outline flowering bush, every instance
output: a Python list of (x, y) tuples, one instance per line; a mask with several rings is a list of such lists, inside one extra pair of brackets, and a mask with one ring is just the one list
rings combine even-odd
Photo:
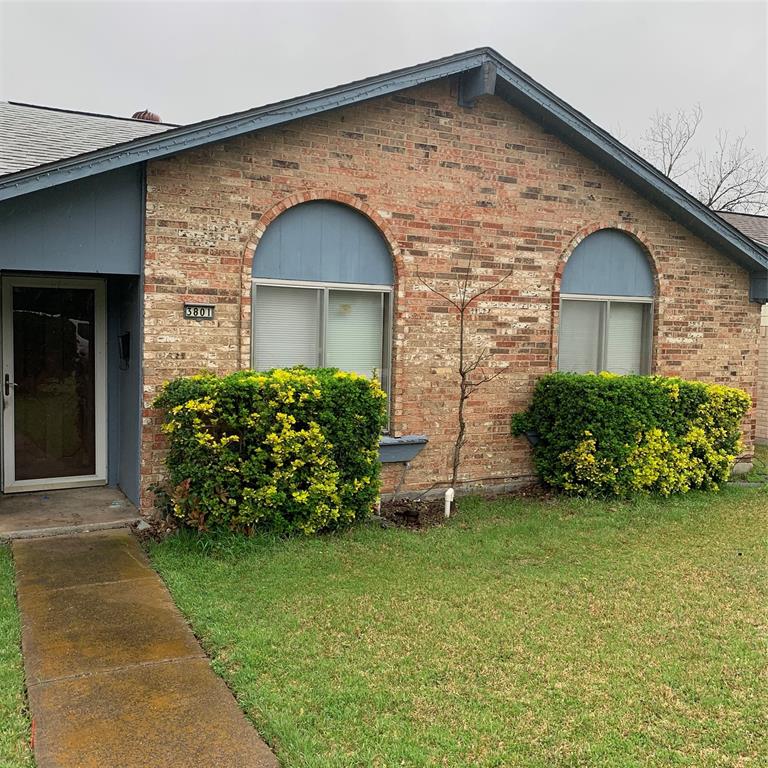
[(741, 422), (751, 405), (749, 396), (741, 390), (724, 386), (657, 376), (620, 376), (606, 373), (585, 375), (556, 373), (541, 378), (537, 384), (530, 410), (512, 417), (512, 430), (515, 436), (534, 431), (539, 434), (539, 442), (534, 449), (534, 461), (542, 480), (553, 487), (579, 495), (630, 495), (637, 492), (657, 493), (665, 496), (694, 489), (716, 489), (727, 479), (734, 460), (741, 450)]
[(345, 525), (369, 513), (379, 492), (378, 438), (385, 419), (385, 395), (377, 383), (356, 374), (330, 369), (297, 368), (260, 373), (244, 371), (221, 377), (205, 374), (177, 379), (166, 385), (154, 405), (165, 410), (163, 430), (170, 441), (166, 463), (169, 482), (168, 494), (173, 515), (199, 530), (220, 527), (249, 531), (259, 527), (281, 532), (298, 531), (308, 534)]

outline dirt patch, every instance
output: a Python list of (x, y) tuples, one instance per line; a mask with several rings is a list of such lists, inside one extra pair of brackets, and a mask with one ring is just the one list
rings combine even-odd
[[(380, 514), (374, 517), (384, 525), (403, 527), (414, 529), (422, 529), (444, 524), (446, 520), (444, 516), (445, 499), (441, 497), (427, 500), (423, 499), (404, 498), (382, 502)], [(524, 498), (542, 500), (553, 500), (557, 498), (556, 494), (550, 489), (544, 487), (536, 481), (515, 490), (485, 495), (489, 500), (519, 499)], [(451, 517), (455, 516), (460, 510), (461, 499), (457, 499), (453, 504), (451, 510)]]
[[(390, 522), (397, 526), (418, 529), (431, 527), (443, 524), (445, 520), (444, 513), (445, 501), (441, 498), (432, 500), (410, 499), (400, 499), (393, 501), (382, 502), (380, 516), (385, 520)], [(452, 514), (456, 514), (457, 508), (455, 502), (452, 508)]]
[(513, 491), (509, 491), (488, 497), (493, 500), (506, 499), (514, 499), (527, 498), (541, 500), (556, 500), (559, 498), (556, 492), (536, 482), (518, 488)]

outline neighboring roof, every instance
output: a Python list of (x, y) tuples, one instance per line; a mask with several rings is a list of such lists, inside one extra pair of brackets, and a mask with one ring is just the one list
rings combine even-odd
[(64, 110), (41, 106), (11, 102), (0, 102), (0, 176), (26, 170), (163, 132), (174, 126), (153, 122)]
[(96, 150), (79, 156), (0, 176), (0, 200), (125, 166), (158, 158), (378, 97), (451, 76), (459, 76), (461, 103), (471, 104), (475, 96), (493, 94), (519, 108), (620, 178), (646, 198), (656, 203), (678, 221), (725, 253), (744, 268), (763, 276), (768, 268), (768, 254), (753, 241), (705, 206), (638, 155), (490, 48), (480, 48), (466, 52), (300, 97), (165, 131), (161, 134), (136, 138), (129, 142)]
[(719, 212), (718, 214), (736, 228), (756, 242), (768, 248), (768, 216), (753, 214), (730, 212)]

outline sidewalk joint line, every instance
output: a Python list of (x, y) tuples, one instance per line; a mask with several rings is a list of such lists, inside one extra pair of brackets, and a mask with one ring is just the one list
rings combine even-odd
[(47, 587), (36, 585), (18, 585), (17, 592), (28, 591), (32, 592), (35, 591), (59, 592), (86, 587), (95, 587), (137, 581), (142, 581), (152, 579), (160, 579), (155, 571), (148, 569), (149, 573), (147, 576), (139, 576), (121, 579), (107, 580), (99, 582), (87, 582), (59, 587)]
[(27, 688), (31, 688), (56, 683), (63, 682), (115, 673), (134, 669), (178, 663), (189, 661), (209, 659), (202, 651), (200, 654), (172, 658), (138, 662), (86, 672), (84, 672), (41, 680), (31, 683), (27, 681)]

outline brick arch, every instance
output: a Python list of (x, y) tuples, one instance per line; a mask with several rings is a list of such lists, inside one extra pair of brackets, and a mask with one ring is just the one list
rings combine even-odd
[(576, 247), (590, 235), (602, 230), (609, 229), (621, 231), (629, 236), (640, 245), (646, 256), (653, 276), (655, 292), (653, 310), (653, 329), (651, 361), (651, 372), (655, 371), (657, 359), (657, 337), (659, 322), (659, 300), (663, 295), (664, 284), (659, 271), (653, 245), (645, 232), (638, 227), (622, 222), (605, 220), (592, 223), (580, 229), (572, 238), (560, 256), (554, 273), (551, 296), (550, 355), (549, 367), (551, 371), (557, 370), (559, 316), (560, 312), (560, 288), (566, 264)]
[[(335, 202), (357, 210), (372, 222), (387, 243), (392, 260), (395, 284), (393, 292), (393, 300), (397, 305), (398, 289), (401, 277), (404, 273), (402, 250), (387, 221), (382, 215), (366, 203), (353, 195), (344, 192), (319, 190), (294, 193), (277, 203), (261, 216), (251, 234), (245, 247), (242, 260), (239, 333), (240, 363), (241, 368), (250, 367), (251, 321), (251, 281), (254, 255), (260, 241), (270, 224), (288, 209), (306, 202), (317, 201)], [(396, 363), (393, 350), (393, 374)]]

